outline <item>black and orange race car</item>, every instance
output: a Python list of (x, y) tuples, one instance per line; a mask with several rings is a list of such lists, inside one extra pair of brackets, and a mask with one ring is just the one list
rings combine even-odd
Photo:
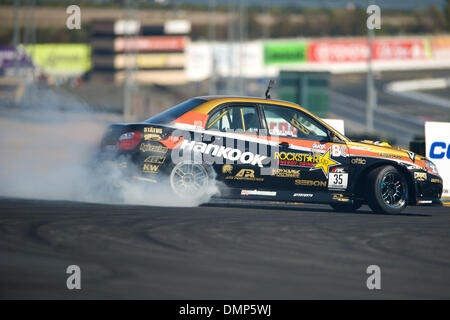
[(123, 171), (125, 177), (151, 184), (166, 183), (176, 197), (187, 198), (202, 197), (213, 182), (217, 184), (218, 190), (215, 196), (225, 199), (241, 199), (330, 204), (335, 210), (354, 210), (367, 203), (374, 212), (398, 213), (408, 205), (441, 204), (442, 182), (435, 165), (427, 159), (410, 151), (393, 148), (386, 144), (368, 141), (353, 142), (314, 115), (294, 103), (268, 99), (241, 97), (208, 96), (189, 99), (143, 122), (110, 125), (101, 142), (100, 161), (114, 164)]

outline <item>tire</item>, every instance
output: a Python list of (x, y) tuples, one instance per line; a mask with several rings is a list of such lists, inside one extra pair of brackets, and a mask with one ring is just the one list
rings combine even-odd
[(368, 204), (374, 213), (397, 214), (401, 212), (407, 205), (408, 189), (408, 185), (405, 177), (392, 166), (384, 166), (375, 169), (368, 174), (368, 183), (366, 196)]
[(177, 197), (182, 199), (196, 201), (201, 201), (210, 197), (215, 191), (215, 187), (214, 180), (212, 176), (212, 169), (208, 167), (190, 160), (186, 160), (175, 165), (171, 170), (169, 179), (170, 181), (170, 187)]
[(362, 205), (362, 204), (358, 202), (355, 202), (351, 204), (338, 204), (334, 203), (329, 205), (336, 211), (341, 212), (348, 212), (346, 211), (352, 212), (358, 210)]

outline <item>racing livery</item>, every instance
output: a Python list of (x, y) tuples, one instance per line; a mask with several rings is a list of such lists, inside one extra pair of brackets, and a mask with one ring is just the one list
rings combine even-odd
[(350, 140), (317, 117), (294, 103), (283, 101), (244, 97), (207, 96), (190, 99), (140, 123), (111, 124), (102, 140), (99, 155), (100, 163), (112, 162), (123, 171), (125, 177), (152, 184), (168, 180), (171, 190), (179, 197), (201, 197), (213, 181), (218, 181), (219, 190), (215, 197), (230, 199), (244, 199), (295, 202), (327, 203), (337, 210), (354, 210), (367, 203), (374, 212), (398, 213), (408, 205), (441, 204), (442, 180), (434, 164), (427, 159), (410, 151), (393, 148), (385, 143), (367, 141), (355, 142)]

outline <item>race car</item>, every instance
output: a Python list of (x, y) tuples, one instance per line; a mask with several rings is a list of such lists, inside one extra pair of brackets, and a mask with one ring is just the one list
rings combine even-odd
[(439, 205), (444, 184), (435, 165), (428, 159), (412, 152), (391, 147), (386, 143), (367, 141), (356, 142), (352, 141), (323, 121), (298, 105), (290, 102), (260, 98), (219, 96), (204, 96), (187, 100), (142, 122), (110, 125), (102, 140), (99, 155), (100, 163), (112, 163), (122, 170), (124, 177), (150, 184), (167, 183), (174, 195), (180, 198), (198, 198), (205, 194), (211, 184), (216, 183), (218, 187), (216, 198), (330, 204), (336, 211), (354, 211), (367, 203), (374, 212), (395, 214), (400, 212), (408, 205)]

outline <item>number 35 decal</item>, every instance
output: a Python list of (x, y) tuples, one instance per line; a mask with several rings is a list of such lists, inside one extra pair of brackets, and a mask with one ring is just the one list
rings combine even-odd
[(330, 173), (329, 176), (328, 185), (329, 189), (344, 189), (344, 191), (347, 187), (348, 179), (348, 173)]

